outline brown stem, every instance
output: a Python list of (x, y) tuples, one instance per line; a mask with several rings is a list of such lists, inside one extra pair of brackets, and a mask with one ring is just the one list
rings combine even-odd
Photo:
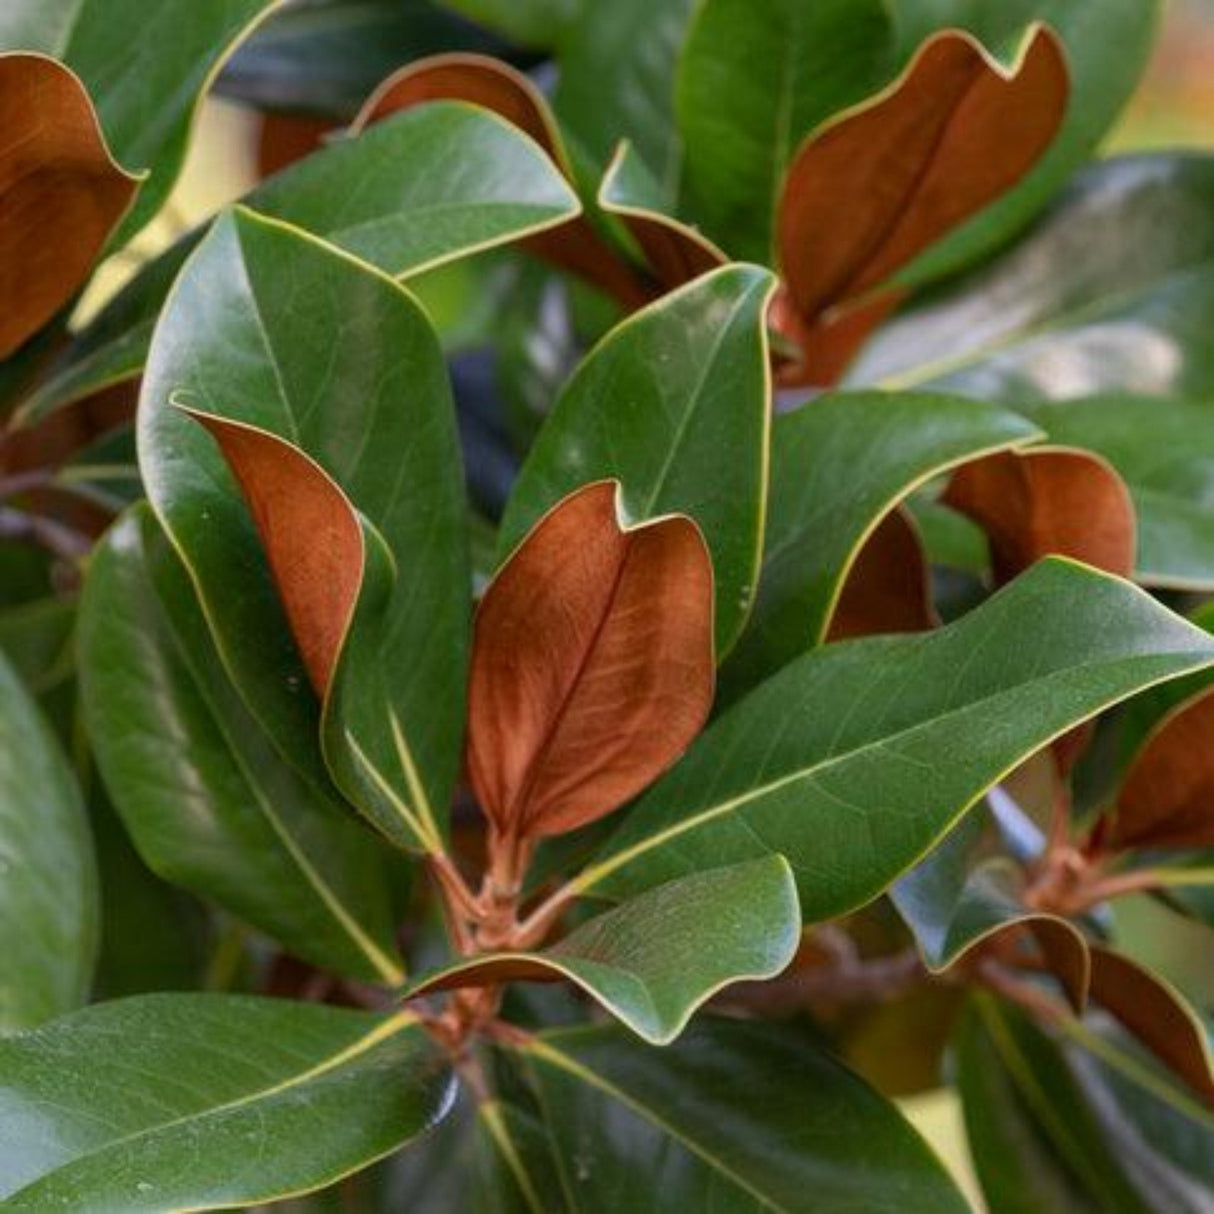
[(1015, 976), (994, 960), (988, 960), (976, 967), (973, 975), (975, 980), (1002, 997), (1021, 1006), (1035, 1016), (1049, 1023), (1056, 1023), (1067, 1018), (1068, 1012), (1063, 1005), (1033, 984)]

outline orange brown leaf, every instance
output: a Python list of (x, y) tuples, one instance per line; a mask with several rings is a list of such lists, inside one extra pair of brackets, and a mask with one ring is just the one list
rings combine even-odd
[[(926, 41), (902, 77), (874, 99), (832, 121), (806, 139), (789, 167), (779, 207), (777, 241), (780, 262), (792, 301), (806, 330), (831, 321), (830, 311), (873, 292), (937, 240), (1016, 184), (1048, 149), (1064, 118), (1069, 86), (1063, 47), (1051, 30), (1036, 26), (1011, 72), (992, 59), (975, 39), (962, 31), (947, 30)], [(854, 349), (863, 335), (852, 321), (844, 344)], [(807, 366), (803, 381), (826, 382)]]
[(532, 838), (574, 830), (612, 811), (647, 786), (683, 752), (707, 719), (714, 688), (712, 568), (699, 528), (686, 517), (674, 516), (625, 529), (617, 519), (616, 482), (598, 482), (566, 496), (532, 530), (487, 589), (476, 618), (469, 696), (468, 771), (477, 798), (497, 831), (505, 837)]
[(0, 359), (8, 356), (65, 305), (83, 282), (133, 198), (139, 182), (112, 159), (87, 92), (74, 73), (56, 61), (37, 54), (0, 54), (0, 300)]
[(257, 527), (290, 627), (312, 684), (322, 699), (326, 695), (361, 586), (364, 562), (364, 542), (357, 514), (341, 489), (315, 461), (289, 443), (264, 430), (205, 413), (187, 410), (216, 440), (241, 489)]

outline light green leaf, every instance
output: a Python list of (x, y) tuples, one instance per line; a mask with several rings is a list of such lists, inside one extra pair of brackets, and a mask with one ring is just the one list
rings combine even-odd
[(80, 630), (82, 688), (86, 722), (108, 788), (141, 855), (158, 874), (216, 902), (283, 943), (293, 953), (321, 967), (367, 981), (396, 984), (404, 977), (394, 942), (389, 857), (332, 790), (277, 751), (226, 677), (185, 571), (144, 504), (123, 517), (94, 552), (86, 584)]
[(81, 796), (75, 776), (54, 735), (7, 660), (0, 655), (0, 958), (0, 1033), (26, 1028), (79, 1005), (87, 995), (96, 948), (98, 914), (95, 863)]
[(686, 513), (700, 525), (712, 556), (716, 583), (716, 634), (719, 655), (729, 649), (745, 618), (754, 591), (762, 542), (770, 401), (765, 324), (766, 305), (773, 286), (771, 275), (755, 266), (728, 266), (703, 277), (634, 315), (610, 332), (577, 369), (536, 440), (513, 491), (500, 531), (499, 556), (505, 556), (550, 507), (575, 488), (600, 479), (619, 478), (628, 521), (640, 522), (671, 513)]
[(415, 982), (411, 995), (512, 979), (549, 981), (563, 977), (581, 987), (634, 1032), (654, 1044), (667, 1044), (681, 1033), (695, 1010), (729, 982), (773, 978), (791, 962), (801, 938), (800, 915), (791, 871), (782, 857), (771, 856), (725, 868), (713, 869), (667, 883), (587, 922), (543, 952), (502, 952), (472, 958)]
[[(317, 712), (252, 517), (215, 441), (180, 405), (270, 434), (311, 456), (361, 514), (366, 537), (356, 613), (341, 641), (341, 657), (325, 709), (326, 756), (343, 791), (390, 838), (405, 847), (433, 847), (456, 778), (462, 732), (470, 586), (463, 486), (450, 390), (439, 344), (420, 306), (393, 281), (303, 233), (239, 210), (219, 219), (183, 271), (158, 324), (143, 388), (138, 431), (141, 468), (153, 507), (190, 571), (228, 674), (281, 751), (292, 755), (317, 728)], [(240, 594), (232, 593), (233, 570), (240, 570)]]
[(921, 857), (986, 790), (1028, 755), (1076, 724), (1134, 692), (1214, 663), (1214, 641), (1127, 583), (1066, 560), (1051, 557), (1037, 565), (961, 620), (932, 634), (866, 640), (823, 647), (798, 659), (727, 711), (698, 739), (677, 766), (643, 796), (577, 885), (618, 898), (706, 866), (779, 851), (792, 863), (806, 920), (831, 918), (868, 902)]
[(778, 418), (773, 427), (768, 519), (758, 597), (746, 631), (721, 676), (727, 697), (755, 683), (807, 649), (823, 641), (848, 574), (864, 542), (895, 504), (929, 479), (971, 458), (1025, 444), (1041, 435), (1029, 422), (1007, 411), (980, 402), (938, 395), (852, 393), (826, 395)]
[(603, 1214), (651, 1208), (655, 1192), (670, 1209), (728, 1211), (732, 1214), (842, 1210), (884, 1214), (914, 1210), (961, 1214), (969, 1208), (936, 1158), (892, 1106), (794, 1030), (780, 1025), (712, 1020), (696, 1023), (677, 1044), (660, 1050), (639, 1045), (615, 1029), (585, 1028), (545, 1035), (518, 1051), (539, 1090), (546, 1128), (554, 1144), (566, 1206), (577, 1214)]
[(424, 1132), (447, 1113), (453, 1094), (453, 1079), (444, 1059), (409, 1012), (388, 1018), (277, 999), (182, 994), (142, 996), (95, 1006), (0, 1044), (5, 1134), (0, 1143), (0, 1195), (9, 1211), (40, 1211), (51, 1209), (154, 1211), (245, 1207), (323, 1187), (383, 1156)]

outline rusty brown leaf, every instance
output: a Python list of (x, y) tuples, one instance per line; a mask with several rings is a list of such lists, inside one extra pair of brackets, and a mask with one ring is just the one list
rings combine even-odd
[(532, 838), (573, 830), (607, 814), (643, 789), (677, 758), (700, 730), (711, 707), (714, 684), (712, 568), (699, 528), (684, 516), (672, 516), (634, 527), (620, 526), (615, 482), (597, 482), (568, 495), (536, 525), (491, 583), (477, 612), (469, 695), (468, 770), (478, 800), (498, 832), (505, 837)]
[(77, 76), (64, 65), (38, 54), (0, 54), (0, 300), (0, 358), (7, 357), (63, 307), (86, 279), (105, 242), (130, 205), (139, 180), (122, 169), (111, 157), (90, 98)]
[(904, 74), (877, 97), (833, 120), (807, 138), (789, 167), (779, 208), (777, 242), (784, 278), (803, 331), (840, 324), (842, 316), (859, 305), (863, 310), (831, 339), (817, 339), (829, 347), (822, 369), (807, 360), (796, 377), (786, 371), (786, 382), (829, 383), (889, 305), (871, 296), (923, 250), (1013, 186), (1045, 153), (1062, 123), (1068, 95), (1068, 76), (1062, 43), (1050, 29), (1035, 27), (1017, 64), (1008, 72), (972, 37), (958, 30), (943, 31), (926, 42)]
[(363, 575), (364, 542), (357, 514), (341, 489), (315, 461), (295, 447), (267, 431), (210, 414), (187, 410), (216, 440), (241, 489), (258, 530), (293, 635), (314, 688), (323, 699), (328, 690), (339, 653), (354, 610)]

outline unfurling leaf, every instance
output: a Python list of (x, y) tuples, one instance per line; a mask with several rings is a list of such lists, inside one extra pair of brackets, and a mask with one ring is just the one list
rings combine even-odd
[[(351, 127), (356, 132), (397, 112), (434, 100), (463, 101), (491, 111), (538, 143), (567, 181), (573, 181), (573, 170), (548, 102), (527, 76), (500, 60), (472, 53), (439, 54), (408, 65), (384, 81), (369, 98)], [(600, 287), (630, 309), (641, 306), (654, 294), (647, 284), (581, 214), (522, 243), (536, 255)]]
[(927, 631), (939, 623), (931, 598), (928, 564), (921, 540), (907, 511), (899, 506), (883, 519), (861, 547), (849, 572), (830, 623), (828, 639), (833, 641), (874, 634)]
[(1101, 840), (1103, 846), (1114, 851), (1136, 848), (1183, 849), (1214, 847), (1214, 752), (1209, 741), (1214, 734), (1214, 695), (1203, 692), (1174, 709), (1154, 729), (1135, 756), (1117, 798), (1116, 805)]
[(1214, 1077), (1212, 1073), (1210, 1050), (1204, 1026), (1175, 990), (1137, 963), (1118, 953), (1093, 945), (1091, 949), (1091, 995), (1170, 1069), (1196, 1092), (1208, 1106), (1214, 1108)]
[(711, 705), (714, 685), (712, 565), (702, 536), (691, 519), (675, 515), (634, 527), (620, 526), (616, 508), (617, 482), (592, 483), (565, 498), (536, 525), (489, 586), (477, 614), (469, 695), (468, 767), (473, 787), (486, 814), (504, 836), (537, 837), (575, 829), (607, 814), (648, 785), (679, 756), (703, 726)]
[(257, 526), (293, 634), (314, 688), (322, 698), (326, 695), (341, 646), (356, 605), (364, 566), (363, 536), (355, 509), (340, 488), (314, 460), (277, 436), (253, 426), (194, 410), (185, 410), (213, 435), (239, 484)]
[(36, 53), (0, 55), (0, 280), (0, 359), (8, 356), (67, 303), (83, 281), (134, 197), (139, 180), (122, 169), (110, 154), (91, 101), (79, 78), (62, 64)]
[[(1037, 26), (1010, 72), (994, 61), (970, 35), (949, 29), (926, 42), (905, 74), (872, 102), (847, 113), (810, 135), (790, 165), (780, 205), (777, 242), (789, 297), (803, 330), (835, 321), (855, 305), (872, 307), (870, 295), (939, 238), (1013, 186), (1047, 150), (1063, 119), (1068, 91), (1068, 74), (1061, 44), (1049, 28)], [(792, 378), (809, 383), (818, 378), (816, 368), (804, 363)], [(856, 345), (865, 332), (851, 331), (849, 338)]]
[(998, 582), (1005, 582), (1045, 555), (1065, 555), (1121, 576), (1130, 576), (1134, 566), (1136, 526), (1133, 504), (1121, 478), (1105, 460), (1085, 451), (1044, 447), (1017, 453), (1001, 452), (963, 466), (955, 472), (943, 500), (981, 525), (990, 537), (993, 571)]

